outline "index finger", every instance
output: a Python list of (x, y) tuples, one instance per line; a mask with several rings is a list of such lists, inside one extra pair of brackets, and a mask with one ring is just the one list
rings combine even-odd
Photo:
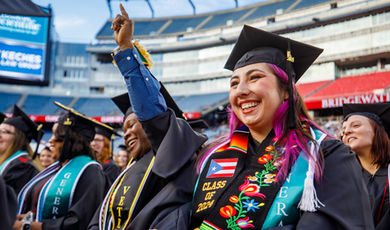
[(120, 10), (123, 16), (129, 18), (129, 17), (122, 4), (120, 2)]

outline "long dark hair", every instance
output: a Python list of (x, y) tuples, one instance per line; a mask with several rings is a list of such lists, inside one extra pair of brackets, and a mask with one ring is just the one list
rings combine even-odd
[(383, 127), (378, 124), (378, 123), (371, 119), (368, 119), (373, 129), (374, 135), (372, 142), (371, 152), (373, 160), (373, 162), (372, 163), (377, 165), (381, 167), (387, 167), (390, 162), (390, 141), (388, 135)]
[(96, 159), (95, 158), (90, 148), (90, 143), (83, 136), (78, 133), (74, 131), (68, 126), (63, 125), (62, 123), (58, 123), (58, 126), (55, 132), (56, 141), (60, 141), (64, 142), (64, 144), (60, 152), (59, 160), (61, 163), (66, 161), (72, 159), (77, 156), (84, 155), (89, 156), (93, 159)]

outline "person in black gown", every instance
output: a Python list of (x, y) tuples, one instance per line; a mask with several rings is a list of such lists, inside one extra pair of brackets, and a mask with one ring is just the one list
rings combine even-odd
[(342, 140), (347, 145), (356, 153), (362, 167), (363, 178), (366, 184), (372, 200), (372, 216), (377, 230), (381, 230), (390, 229), (389, 188), (389, 174), (388, 174), (390, 159), (390, 145), (389, 141), (390, 129), (390, 103), (379, 103), (375, 104), (343, 104), (344, 120), (342, 127)]
[(97, 161), (102, 165), (104, 173), (106, 174), (108, 178), (110, 183), (112, 184), (120, 173), (119, 167), (117, 166), (112, 158), (112, 147), (111, 140), (115, 138), (115, 133), (112, 127), (107, 125), (103, 124), (105, 126), (96, 126), (95, 130), (96, 132), (95, 136), (91, 143), (91, 147), (93, 151), (96, 156)]
[[(93, 156), (90, 146), (90, 142), (93, 138), (95, 134), (95, 126), (98, 122), (56, 102), (57, 105), (66, 110), (65, 114), (61, 115), (57, 122), (53, 127), (53, 134), (49, 141), (51, 150), (55, 153), (59, 153), (59, 160), (33, 178), (23, 189), (18, 196), (18, 216), (13, 227), (15, 230), (19, 230), (24, 225), (28, 225), (33, 230), (67, 229), (71, 230), (80, 229), (86, 229), (88, 224), (97, 208), (103, 199), (108, 186), (103, 172), (99, 163), (93, 160)], [(30, 224), (22, 221), (26, 214), (32, 212), (34, 221)]]
[(17, 195), (25, 184), (38, 173), (41, 168), (38, 161), (32, 161), (34, 153), (29, 144), (32, 139), (36, 140), (38, 149), (40, 140), (43, 135), (43, 130), (24, 113), (20, 108), (15, 105), (12, 118), (6, 119), (0, 126), (0, 174), (8, 185), (14, 189)]
[[(14, 191), (10, 186), (5, 183), (4, 179), (0, 175), (0, 208), (1, 206), (0, 213), (0, 221), (2, 229), (11, 229), (12, 225), (14, 222), (16, 214), (17, 208), (16, 196)], [(5, 114), (1, 113), (0, 114), (0, 124), (7, 118)]]
[[(230, 90), (229, 99), (232, 109), (230, 121), (231, 133), (224, 139), (211, 144), (211, 148), (198, 156), (199, 175), (192, 204), (191, 229), (333, 229), (373, 229), (368, 194), (360, 175), (360, 166), (355, 156), (341, 141), (331, 137), (319, 128), (309, 117), (294, 84), (323, 50), (245, 25), (224, 68), (234, 71), (230, 80)], [(115, 62), (124, 77), (134, 112), (142, 124), (155, 120), (158, 121), (147, 128), (159, 130), (160, 136), (155, 145), (165, 140), (164, 147), (175, 149), (170, 157), (182, 161), (181, 149), (186, 148), (187, 143), (198, 141), (199, 137), (170, 130), (179, 123), (180, 119), (172, 119), (172, 114), (160, 92), (160, 85), (145, 65), (138, 48), (131, 43), (134, 25), (121, 5), (121, 13), (113, 21), (114, 37), (120, 48), (114, 52)], [(182, 219), (173, 214), (171, 218)]]

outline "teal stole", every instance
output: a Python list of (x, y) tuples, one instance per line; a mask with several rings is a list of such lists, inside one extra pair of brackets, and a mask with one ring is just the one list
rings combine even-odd
[(58, 217), (61, 217), (66, 215), (69, 208), (71, 206), (73, 197), (78, 181), (86, 168), (90, 165), (94, 164), (99, 165), (99, 164), (88, 156), (82, 155), (76, 157), (72, 159), (57, 172), (43, 187), (40, 193), (38, 201), (37, 210), (37, 215), (36, 220), (41, 221), (45, 219), (54, 219)]
[[(289, 224), (297, 224), (299, 217), (299, 212), (298, 205), (301, 199), (304, 188), (304, 184), (309, 167), (309, 163), (307, 158), (303, 151), (302, 151), (293, 166), (283, 185), (281, 187), (268, 213), (264, 223), (261, 229), (266, 229), (271, 227), (282, 226)], [(311, 133), (312, 137), (316, 140), (318, 147), (326, 136), (326, 134), (319, 130), (310, 128)], [(311, 152), (316, 148), (312, 141), (309, 144)]]
[(0, 166), (0, 176), (1, 176), (3, 172), (10, 163), (22, 156), (28, 156), (28, 153), (25, 151), (20, 150), (16, 152), (12, 155), (5, 161)]

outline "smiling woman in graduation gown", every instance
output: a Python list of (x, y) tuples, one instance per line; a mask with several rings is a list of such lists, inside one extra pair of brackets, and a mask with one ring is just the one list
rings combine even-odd
[[(360, 176), (359, 165), (354, 155), (339, 141), (329, 136), (312, 122), (305, 111), (302, 99), (299, 96), (293, 83), (301, 76), (323, 50), (250, 27), (245, 26), (226, 65), (227, 69), (233, 70), (229, 99), (232, 107), (231, 134), (224, 142), (214, 145), (206, 158), (201, 158), (200, 176), (196, 185), (192, 208), (192, 220), (191, 229), (240, 229), (244, 228), (269, 229), (373, 229), (373, 224), (369, 214), (369, 202), (366, 190)], [(132, 37), (133, 23), (121, 6), (122, 15), (118, 15), (112, 25), (116, 41), (122, 50), (113, 57), (125, 79), (134, 111), (143, 124), (152, 120), (160, 120), (152, 127), (144, 128), (160, 130), (163, 139), (180, 138), (198, 140), (192, 136), (183, 137), (177, 133), (173, 134), (165, 129), (178, 123), (177, 119), (172, 120), (172, 112), (167, 108), (162, 96), (159, 92), (160, 86), (157, 80), (150, 74), (141, 57), (141, 53), (129, 42)], [(182, 148), (186, 143), (176, 141), (166, 148)], [(172, 153), (175, 158), (180, 159), (180, 149)], [(149, 103), (141, 103), (147, 97)]]
[(67, 111), (53, 126), (53, 135), (49, 141), (51, 150), (55, 153), (59, 153), (59, 161), (55, 163), (37, 175), (24, 187), (18, 197), (18, 211), (19, 215), (14, 225), (14, 229), (19, 230), (23, 224), (22, 217), (28, 212), (32, 212), (34, 216), (34, 222), (31, 223), (31, 229), (35, 230), (64, 229), (86, 229), (86, 228), (96, 209), (103, 199), (106, 191), (106, 180), (100, 165), (93, 159), (90, 147), (90, 142), (93, 138), (95, 134), (95, 124), (98, 122), (81, 114), (74, 110), (58, 103), (56, 104)]
[(372, 203), (372, 216), (377, 230), (381, 230), (390, 229), (389, 173), (388, 173), (390, 161), (390, 145), (389, 141), (390, 129), (390, 103), (379, 103), (375, 104), (343, 104), (344, 120), (342, 130), (343, 135), (342, 140), (347, 145), (357, 154), (361, 164), (363, 177), (370, 195)]
[(0, 174), (4, 179), (6, 183), (14, 189), (16, 194), (17, 194), (28, 181), (38, 173), (39, 165), (32, 161), (36, 154), (37, 148), (34, 155), (29, 145), (29, 144), (32, 139), (36, 140), (38, 144), (37, 147), (38, 148), (40, 140), (43, 135), (43, 131), (41, 130), (41, 126), (39, 126), (28, 117), (20, 108), (15, 105), (12, 118), (5, 120), (0, 126)]

